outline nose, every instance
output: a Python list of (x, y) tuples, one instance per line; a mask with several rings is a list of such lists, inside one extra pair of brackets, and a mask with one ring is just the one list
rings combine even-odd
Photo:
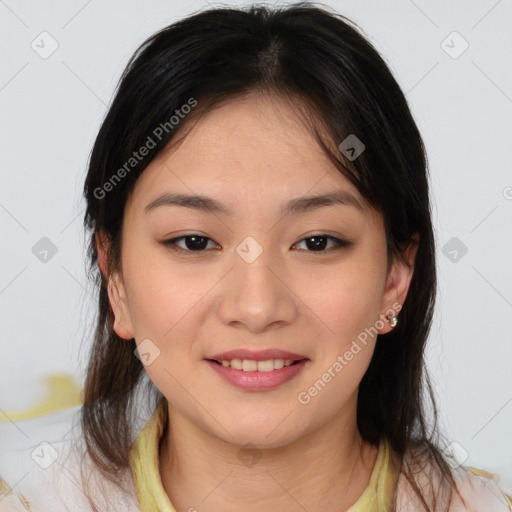
[(293, 323), (298, 313), (298, 306), (300, 302), (294, 292), (292, 278), (279, 263), (271, 251), (263, 251), (253, 260), (237, 253), (233, 254), (233, 265), (228, 275), (224, 278), (220, 290), (219, 305), (217, 312), (221, 321), (227, 325), (242, 327), (251, 332), (256, 333), (280, 327)]

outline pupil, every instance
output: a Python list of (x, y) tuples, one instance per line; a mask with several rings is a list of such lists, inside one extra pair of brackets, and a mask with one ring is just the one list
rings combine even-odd
[[(189, 236), (190, 237), (186, 237), (186, 245), (188, 249), (194, 250), (201, 249), (205, 248), (207, 244), (206, 239), (205, 237)], [(202, 240), (203, 242), (204, 243), (194, 244), (189, 244), (190, 240)]]
[[(320, 249), (324, 249), (326, 244), (326, 237), (309, 237), (306, 242), (308, 247), (308, 249), (313, 248)], [(320, 240), (324, 241), (324, 243), (318, 243), (319, 239)], [(313, 244), (309, 245), (309, 241), (313, 241)]]

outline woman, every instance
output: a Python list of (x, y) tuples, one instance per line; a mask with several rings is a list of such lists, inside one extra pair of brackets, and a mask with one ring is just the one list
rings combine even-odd
[[(423, 399), (424, 385), (435, 403), (423, 360), (436, 294), (436, 263), (424, 145), (403, 94), (382, 58), (347, 18), (307, 2), (283, 8), (211, 9), (181, 20), (150, 37), (131, 58), (94, 145), (84, 189), (91, 269), (99, 288), (99, 314), (87, 375), (81, 421), (85, 451), (80, 483), (73, 487), (58, 473), (63, 503), (79, 498), (84, 510), (259, 511), (274, 507), (284, 511), (509, 510), (511, 501), (487, 473), (462, 466), (442, 448), (435, 415), (430, 425)], [(150, 404), (151, 417), (140, 434), (134, 426), (141, 403)]]

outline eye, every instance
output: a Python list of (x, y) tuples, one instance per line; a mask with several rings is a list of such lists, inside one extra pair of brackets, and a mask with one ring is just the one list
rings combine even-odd
[(336, 237), (324, 234), (315, 234), (307, 237), (301, 240), (297, 245), (301, 243), (306, 243), (306, 247), (313, 248), (313, 251), (306, 251), (309, 252), (327, 252), (324, 250), (326, 245), (329, 240), (334, 243), (334, 247), (330, 247), (334, 249), (339, 249), (353, 245), (353, 243), (348, 241), (337, 238)]
[[(209, 241), (213, 242), (213, 240), (199, 234), (193, 234), (167, 240), (162, 243), (169, 246), (172, 250), (183, 253), (189, 252), (205, 252), (204, 250), (207, 246)], [(328, 241), (332, 241), (334, 245), (330, 249), (339, 249), (353, 245), (353, 243), (336, 237), (324, 234), (315, 234), (304, 238), (295, 245), (302, 243), (306, 243), (306, 248), (311, 249), (305, 252), (327, 252), (325, 249)], [(176, 243), (184, 240), (185, 249)]]
[[(207, 243), (205, 241), (212, 240), (199, 234), (191, 234), (193, 235), (188, 235), (171, 239), (164, 242), (165, 245), (169, 245), (171, 249), (180, 252), (204, 252), (202, 249), (206, 248)], [(185, 240), (185, 249), (177, 245), (177, 241)]]

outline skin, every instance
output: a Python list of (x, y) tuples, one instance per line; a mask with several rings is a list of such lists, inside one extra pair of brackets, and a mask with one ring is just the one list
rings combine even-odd
[[(298, 401), (298, 394), (309, 389), (365, 329), (375, 325), (395, 304), (404, 304), (413, 270), (397, 260), (387, 274), (386, 240), (382, 215), (370, 208), (354, 186), (334, 166), (288, 104), (277, 98), (253, 94), (227, 102), (207, 114), (180, 143), (160, 154), (144, 171), (126, 205), (123, 224), (122, 271), (111, 275), (108, 292), (115, 317), (114, 329), (121, 338), (136, 340), (137, 345), (149, 337), (161, 353), (145, 370), (167, 400), (170, 426), (160, 446), (159, 465), (163, 486), (176, 510), (221, 511), (258, 511), (278, 508), (283, 511), (347, 510), (367, 487), (379, 449), (361, 440), (356, 421), (358, 386), (370, 362), (377, 338), (371, 335), (358, 354), (305, 406)], [(237, 348), (283, 348), (311, 359), (299, 375), (273, 391), (244, 391), (227, 383), (203, 361), (209, 354)], [(144, 206), (166, 191), (209, 195), (236, 210), (232, 218), (176, 206), (163, 206), (144, 214)], [(296, 215), (279, 216), (279, 207), (289, 199), (335, 190), (350, 190), (364, 206), (363, 212), (346, 205), (329, 206)], [(183, 239), (177, 244), (189, 253), (176, 253), (162, 241), (195, 233), (210, 239), (201, 253)], [(304, 239), (313, 234), (329, 234), (355, 243), (337, 250), (333, 242), (318, 250)], [(264, 250), (251, 264), (240, 257), (235, 248), (250, 235)], [(97, 237), (101, 268), (105, 276), (108, 239)], [(249, 468), (238, 456), (246, 442), (254, 446), (243, 453), (256, 456), (257, 462)], [(418, 245), (411, 245), (406, 255), (412, 266)], [(377, 331), (382, 335), (392, 329), (386, 320)]]

